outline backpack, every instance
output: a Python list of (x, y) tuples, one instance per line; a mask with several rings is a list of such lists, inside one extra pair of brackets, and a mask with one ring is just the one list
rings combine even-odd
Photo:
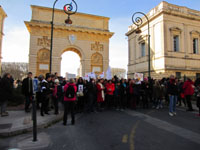
[(74, 86), (73, 85), (69, 85), (65, 93), (65, 96), (68, 98), (74, 98), (76, 93), (75, 92)]

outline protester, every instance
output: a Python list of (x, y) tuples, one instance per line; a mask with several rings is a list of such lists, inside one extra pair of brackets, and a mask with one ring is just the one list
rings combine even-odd
[(50, 88), (50, 84), (49, 84), (51, 80), (51, 76), (50, 75), (46, 75), (46, 81), (43, 76), (41, 77), (42, 81), (41, 84), (42, 96), (42, 100), (41, 104), (42, 102), (41, 111), (41, 116), (44, 116), (44, 113), (49, 115), (48, 111), (50, 110), (48, 108), (49, 104), (49, 100), (51, 93), (52, 92)]
[[(111, 80), (110, 79), (106, 85), (106, 100), (107, 108), (109, 109), (113, 107), (114, 107), (114, 97), (113, 96), (115, 88), (115, 84), (111, 81), (113, 80)], [(113, 79), (114, 82), (114, 77)]]
[(182, 106), (182, 101), (183, 101), (185, 108), (186, 106), (185, 97), (183, 87), (184, 82), (181, 80), (179, 80), (178, 85), (178, 98), (179, 106)]
[(85, 85), (82, 78), (81, 77), (78, 79), (77, 86), (77, 100), (78, 98), (77, 107), (77, 111), (80, 113), (84, 111), (85, 102), (84, 91)]
[(96, 105), (97, 101), (97, 89), (96, 84), (94, 79), (90, 79), (90, 83), (89, 81), (86, 86), (87, 90), (86, 94), (87, 93), (86, 99), (87, 99), (86, 113), (87, 111), (88, 113), (96, 111), (95, 109), (94, 111), (94, 106)]
[(127, 93), (127, 89), (128, 89), (124, 79), (121, 79), (120, 88), (120, 110), (123, 111), (124, 111), (126, 107)]
[(8, 101), (12, 99), (12, 93), (13, 85), (11, 81), (11, 75), (9, 73), (5, 73), (3, 77), (0, 81), (0, 96), (1, 112), (1, 117), (7, 116), (9, 115), (7, 111), (6, 110)]
[(75, 123), (75, 115), (74, 110), (76, 98), (77, 87), (76, 86), (73, 79), (70, 79), (69, 83), (67, 83), (64, 87), (64, 93), (65, 91), (64, 100), (64, 112), (63, 121), (63, 125), (66, 125), (67, 123), (67, 117), (68, 113), (71, 113), (71, 124), (74, 125)]
[(200, 82), (199, 82), (197, 83), (196, 84), (195, 93), (197, 100), (197, 104), (196, 102), (198, 109), (199, 107), (199, 111), (198, 116), (200, 116)]
[(175, 78), (172, 74), (170, 77), (170, 80), (167, 87), (167, 91), (169, 96), (169, 115), (172, 116), (176, 115), (176, 104), (178, 92), (178, 86), (176, 85)]
[(141, 89), (142, 93), (140, 94), (142, 94), (142, 98), (143, 106), (144, 109), (149, 107), (149, 99), (148, 101), (149, 97), (149, 94), (150, 96), (149, 91), (149, 85), (148, 78), (144, 78), (144, 80), (141, 85)]
[(98, 80), (97, 87), (97, 110), (99, 111), (103, 111), (101, 109), (102, 105), (100, 105), (104, 102), (105, 98), (105, 94), (104, 91), (105, 87), (103, 85), (104, 80), (103, 79), (99, 79), (101, 80)]
[(58, 89), (59, 85), (59, 81), (60, 80), (56, 79), (55, 79), (54, 83), (55, 81), (53, 92), (52, 99), (53, 97), (54, 107), (54, 113), (56, 116), (59, 112), (58, 111), (59, 97), (59, 93), (58, 95), (59, 91), (58, 93), (59, 87)]
[(115, 106), (116, 110), (120, 110), (121, 103), (120, 98), (120, 81), (116, 81), (115, 87), (114, 96)]
[(27, 78), (24, 79), (22, 83), (22, 92), (25, 96), (25, 112), (30, 112), (30, 108), (29, 108), (33, 98), (33, 85), (32, 76), (32, 72), (30, 72), (27, 74)]
[(193, 81), (189, 78), (188, 77), (187, 82), (186, 80), (183, 86), (184, 93), (187, 103), (188, 108), (187, 111), (193, 111), (191, 100), (191, 98), (194, 93), (194, 87), (195, 89)]
[(155, 82), (153, 86), (153, 98), (154, 96), (153, 104), (153, 108), (159, 109), (159, 104), (160, 98), (159, 100), (160, 97), (161, 87), (158, 80), (155, 80)]
[(128, 92), (129, 94), (128, 98), (129, 96), (130, 102), (130, 108), (132, 109), (136, 109), (136, 100), (134, 96), (134, 91), (133, 87), (135, 83), (135, 81), (133, 80), (128, 81), (130, 82), (129, 85), (128, 90), (129, 88)]

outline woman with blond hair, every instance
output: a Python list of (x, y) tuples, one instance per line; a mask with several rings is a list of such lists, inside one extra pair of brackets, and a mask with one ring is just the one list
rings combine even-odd
[(74, 79), (70, 79), (69, 82), (70, 83), (67, 83), (64, 87), (64, 112), (63, 121), (63, 125), (66, 125), (67, 123), (67, 117), (68, 113), (71, 113), (71, 124), (74, 125), (75, 123), (75, 115), (74, 111), (76, 98), (77, 87), (75, 83), (74, 84)]

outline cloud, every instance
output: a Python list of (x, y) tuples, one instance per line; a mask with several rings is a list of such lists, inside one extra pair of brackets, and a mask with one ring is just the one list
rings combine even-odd
[(4, 33), (6, 35), (3, 37), (2, 50), (2, 57), (3, 57), (2, 61), (7, 62), (28, 62), (29, 44), (30, 38), (29, 33), (26, 28), (22, 27), (16, 27), (12, 29), (9, 29), (7, 27)]

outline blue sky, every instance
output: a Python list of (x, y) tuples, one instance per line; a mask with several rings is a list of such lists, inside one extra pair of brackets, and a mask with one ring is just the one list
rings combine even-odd
[[(78, 7), (78, 12), (110, 17), (110, 31), (115, 32), (115, 35), (111, 38), (110, 43), (110, 67), (118, 67), (127, 69), (128, 57), (128, 43), (125, 34), (128, 30), (128, 26), (132, 24), (131, 19), (133, 13), (137, 11), (141, 11), (145, 13), (149, 12), (153, 8), (159, 4), (162, 0), (76, 0)], [(24, 24), (24, 21), (29, 21), (31, 17), (31, 12), (30, 5), (36, 5), (48, 7), (52, 7), (55, 0), (0, 0), (0, 4), (6, 12), (8, 16), (5, 20), (4, 29), (4, 33), (5, 35), (3, 41), (2, 54), (3, 52), (3, 61), (28, 62), (29, 40), (29, 34)], [(178, 5), (188, 7), (192, 9), (199, 10), (200, 6), (200, 0), (166, 0), (167, 2)], [(78, 63), (70, 68), (62, 68), (63, 72), (67, 70), (69, 72), (76, 73), (77, 68), (79, 65), (79, 59), (77, 55), (69, 52), (63, 56), (67, 60), (73, 56)], [(58, 0), (55, 8), (62, 9), (65, 4), (71, 2), (71, 0)], [(120, 57), (120, 64), (119, 61), (119, 55)]]

